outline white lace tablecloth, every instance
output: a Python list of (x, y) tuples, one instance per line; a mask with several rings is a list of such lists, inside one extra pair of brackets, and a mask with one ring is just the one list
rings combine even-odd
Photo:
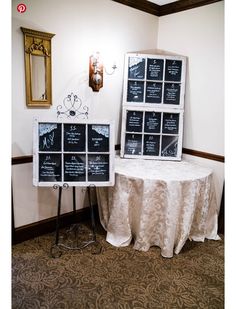
[(135, 159), (124, 159), (116, 156), (115, 161), (115, 187), (103, 187), (97, 188), (97, 194), (99, 209), (100, 220), (107, 233), (106, 240), (114, 246), (128, 246), (133, 238), (134, 240), (134, 249), (146, 251), (152, 246), (157, 246), (161, 248), (161, 253), (163, 257), (172, 257), (174, 253), (178, 254), (187, 240), (204, 241), (205, 238), (217, 240), (220, 239), (217, 233), (217, 223), (218, 217), (216, 201), (211, 170), (186, 161), (177, 162)]

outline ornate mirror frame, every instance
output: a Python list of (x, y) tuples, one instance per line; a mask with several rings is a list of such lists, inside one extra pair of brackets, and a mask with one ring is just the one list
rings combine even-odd
[[(52, 104), (52, 80), (51, 57), (51, 39), (55, 34), (38, 31), (21, 27), (21, 29), (24, 35), (24, 44), (25, 66), (26, 97), (26, 105), (29, 107), (50, 107)], [(44, 90), (40, 92), (40, 96), (35, 97), (35, 93), (33, 93), (33, 87), (34, 85), (38, 86), (39, 81), (33, 81), (33, 77), (36, 79), (40, 79), (39, 77), (35, 75), (40, 73), (40, 69), (34, 68), (34, 74), (32, 73), (34, 65), (33, 64), (33, 59), (37, 61), (35, 65), (40, 62), (45, 65), (41, 69), (41, 83)]]

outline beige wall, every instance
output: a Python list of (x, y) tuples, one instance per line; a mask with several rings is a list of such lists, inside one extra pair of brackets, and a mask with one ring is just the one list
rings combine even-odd
[[(56, 107), (62, 103), (64, 98), (72, 92), (78, 95), (89, 108), (91, 118), (104, 119), (111, 119), (115, 121), (115, 143), (119, 143), (120, 137), (120, 120), (123, 74), (124, 54), (129, 51), (157, 48), (158, 18), (154, 16), (109, 0), (32, 0), (24, 1), (27, 7), (27, 11), (21, 14), (17, 12), (16, 7), (19, 1), (13, 0), (12, 11), (12, 156), (32, 155), (32, 117), (51, 117), (56, 119)], [(53, 105), (52, 109), (30, 109), (25, 106), (25, 87), (23, 41), (23, 35), (20, 29), (20, 26), (57, 34), (52, 39), (52, 68), (53, 73), (52, 84)], [(57, 192), (47, 188), (35, 188), (32, 184), (32, 164), (25, 164), (13, 167), (13, 178), (14, 200), (15, 222), (17, 227), (56, 215), (57, 197)], [(88, 86), (88, 64), (89, 56), (95, 51), (99, 51), (103, 57), (105, 65), (109, 72), (114, 61), (118, 67), (114, 75), (104, 74), (104, 85), (99, 93), (94, 93)], [(71, 198), (71, 192), (64, 191), (62, 205), (62, 212), (72, 211)], [(84, 194), (77, 188), (77, 208), (84, 208)]]
[[(223, 56), (224, 44), (223, 40), (224, 22), (224, 14), (223, 1), (195, 9), (165, 16), (160, 18), (114, 2), (110, 0), (39, 0), (23, 1), (27, 6), (27, 11), (23, 14), (16, 13), (16, 5), (20, 2), (13, 0), (12, 11), (12, 156), (32, 155), (32, 117), (56, 117), (56, 108), (70, 92), (75, 92), (90, 109), (90, 116), (101, 119), (115, 119), (115, 143), (120, 143), (120, 120), (123, 74), (123, 64), (125, 52), (158, 48), (188, 56), (188, 67), (186, 91), (184, 130), (184, 147), (217, 154), (224, 155), (224, 147)], [(32, 29), (55, 33), (52, 43), (53, 57), (52, 61), (53, 71), (53, 107), (49, 110), (25, 108), (25, 88), (23, 42), (23, 36), (20, 29), (21, 26)], [(57, 192), (48, 188), (35, 188), (32, 184), (32, 164), (23, 164), (12, 168), (13, 178), (15, 221), (17, 227), (51, 217), (56, 215), (57, 197)], [(105, 64), (108, 69), (115, 60), (118, 67), (114, 75), (104, 75), (104, 85), (99, 93), (94, 93), (88, 86), (88, 59), (91, 53), (98, 50), (104, 56)], [(224, 176), (224, 164), (217, 162), (184, 155), (188, 159), (213, 168), (218, 202), (220, 202), (221, 192)], [(72, 211), (71, 190), (63, 192), (62, 212)], [(86, 203), (83, 189), (77, 189), (77, 208), (82, 208)]]
[[(183, 147), (191, 149), (220, 155), (224, 155), (224, 2), (222, 1), (213, 4), (165, 16), (159, 18), (158, 39), (158, 48), (170, 51), (187, 56), (188, 60), (186, 86)], [(218, 202), (220, 205), (221, 194), (224, 178), (224, 164), (217, 162), (187, 155), (184, 155), (184, 158), (209, 167), (213, 169)]]
[(224, 8), (223, 10), (224, 2), (222, 1), (209, 5), (198, 8), (178, 13), (165, 16), (159, 19), (158, 43), (158, 48), (168, 50), (188, 56), (188, 67), (186, 87), (184, 139), (184, 147), (216, 154), (224, 155)]

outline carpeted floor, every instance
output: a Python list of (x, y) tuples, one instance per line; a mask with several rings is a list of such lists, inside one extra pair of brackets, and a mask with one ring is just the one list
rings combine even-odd
[[(147, 252), (140, 252), (133, 249), (132, 244), (128, 247), (120, 248), (113, 247), (105, 241), (105, 233), (100, 227), (96, 237), (103, 250), (98, 254), (94, 254), (99, 247), (91, 245), (82, 250), (63, 250), (60, 258), (51, 258), (50, 253), (50, 248), (55, 239), (54, 233), (46, 235), (13, 246), (12, 253), (12, 309), (134, 309), (156, 309), (160, 308), (167, 309), (188, 308), (224, 309), (224, 240), (216, 241), (207, 240), (203, 243), (192, 242), (188, 241), (180, 253), (170, 259), (162, 258), (159, 247), (153, 247)], [(83, 224), (81, 228), (81, 235), (88, 235), (89, 231), (87, 225)]]

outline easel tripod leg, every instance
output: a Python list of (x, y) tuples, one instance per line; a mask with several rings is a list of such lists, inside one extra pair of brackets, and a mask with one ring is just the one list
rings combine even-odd
[(91, 222), (93, 235), (93, 239), (96, 243), (96, 232), (95, 221), (94, 212), (94, 208), (92, 204), (91, 197), (91, 187), (88, 187), (88, 196), (89, 202), (90, 212)]
[(62, 187), (59, 187), (59, 191), (58, 204), (58, 210), (57, 214), (56, 227), (56, 235), (55, 244), (58, 245), (59, 239), (59, 227), (60, 223), (59, 221), (61, 209), (61, 199), (62, 191)]

